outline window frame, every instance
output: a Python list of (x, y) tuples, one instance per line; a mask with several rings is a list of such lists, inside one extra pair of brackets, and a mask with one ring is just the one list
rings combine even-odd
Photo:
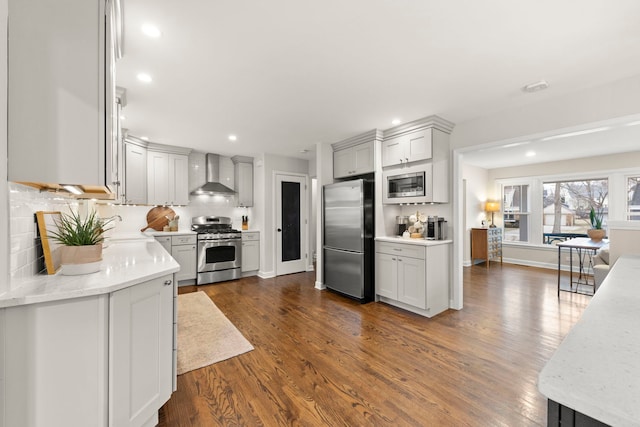
[[(607, 179), (609, 188), (608, 203), (609, 210), (608, 221), (627, 221), (627, 177), (634, 176), (640, 176), (640, 168), (623, 168), (619, 169), (598, 170), (575, 173), (540, 175), (525, 177), (493, 178), (493, 194), (497, 195), (496, 199), (502, 200), (502, 190), (504, 185), (514, 185), (529, 184), (529, 219), (528, 230), (529, 242), (504, 240), (503, 212), (501, 207), (500, 217), (496, 219), (496, 225), (503, 227), (503, 246), (515, 246), (545, 248), (556, 251), (556, 245), (543, 244), (543, 198), (543, 182), (568, 181), (599, 179)], [(532, 204), (530, 200), (539, 200), (537, 204)]]

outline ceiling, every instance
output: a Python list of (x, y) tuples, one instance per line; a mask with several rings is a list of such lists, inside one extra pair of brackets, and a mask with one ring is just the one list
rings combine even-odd
[[(492, 1), (378, 0), (322, 1), (278, 0), (269, 2), (226, 0), (189, 0), (181, 2), (165, 0), (125, 0), (125, 55), (117, 64), (117, 85), (128, 89), (123, 126), (136, 136), (148, 136), (151, 141), (226, 155), (254, 155), (265, 152), (303, 158), (313, 155), (315, 144), (335, 142), (375, 128), (386, 129), (396, 117), (404, 122), (435, 114), (456, 123), (640, 74), (640, 4), (637, 0), (595, 1)], [(492, 156), (527, 147), (523, 145), (477, 152), (476, 165)], [(542, 79), (550, 83), (547, 90), (526, 94), (519, 88)], [(143, 23), (156, 24), (163, 36), (153, 39), (141, 33)], [(141, 83), (135, 76), (144, 71), (153, 77), (152, 83)], [(620, 135), (640, 130), (640, 125), (620, 130)], [(542, 146), (536, 149), (536, 161), (544, 158)], [(238, 135), (235, 143), (227, 139), (230, 134)], [(555, 150), (560, 139), (550, 141)], [(472, 152), (464, 156), (472, 162)]]

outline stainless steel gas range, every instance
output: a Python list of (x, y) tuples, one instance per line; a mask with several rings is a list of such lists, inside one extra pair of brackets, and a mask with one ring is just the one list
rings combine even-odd
[(198, 271), (196, 284), (200, 285), (236, 279), (241, 277), (241, 232), (232, 228), (232, 222), (229, 217), (209, 216), (192, 217), (192, 230), (197, 232), (197, 255), (198, 261), (197, 265)]

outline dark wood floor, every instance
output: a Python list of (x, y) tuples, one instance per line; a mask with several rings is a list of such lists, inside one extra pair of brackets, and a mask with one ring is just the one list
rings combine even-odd
[(255, 351), (178, 376), (178, 390), (160, 412), (160, 426), (288, 426), (515, 426), (546, 425), (546, 401), (536, 388), (538, 373), (584, 310), (591, 297), (564, 292), (556, 298), (556, 271), (509, 265), (492, 264), (490, 270), (481, 265), (464, 268), (464, 310), (451, 310), (429, 319), (380, 303), (359, 304), (330, 292), (314, 290), (314, 273), (304, 273), (263, 280), (254, 277), (215, 285), (200, 286), (254, 346)]

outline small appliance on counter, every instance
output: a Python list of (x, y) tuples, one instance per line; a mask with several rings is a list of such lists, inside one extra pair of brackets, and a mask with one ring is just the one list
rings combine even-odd
[(407, 231), (409, 222), (409, 217), (407, 216), (396, 216), (396, 233), (398, 236), (402, 236), (405, 231)]
[(426, 238), (429, 240), (446, 240), (446, 232), (447, 222), (444, 218), (436, 216), (429, 216), (427, 222), (427, 234)]

